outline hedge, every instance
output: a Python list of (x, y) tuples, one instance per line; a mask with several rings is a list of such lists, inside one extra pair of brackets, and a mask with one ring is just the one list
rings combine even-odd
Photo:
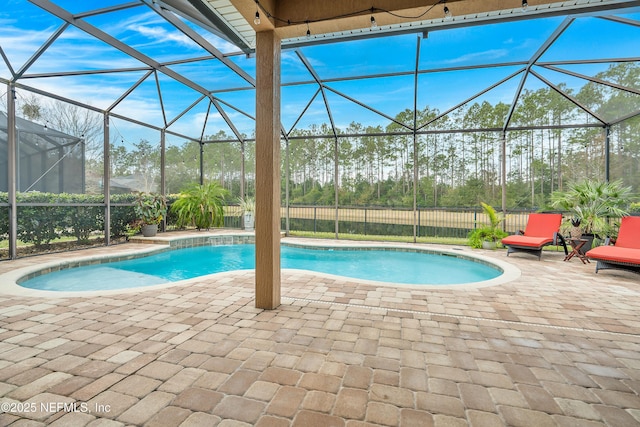
[[(17, 238), (24, 243), (32, 243), (38, 246), (47, 244), (56, 239), (66, 236), (75, 237), (78, 242), (87, 242), (93, 232), (104, 232), (104, 206), (18, 206)], [(62, 203), (85, 204), (103, 204), (103, 196), (99, 195), (30, 192), (16, 194), (17, 204), (26, 203), (51, 204)], [(112, 206), (111, 213), (111, 237), (119, 237), (125, 234), (127, 224), (135, 220), (135, 215), (132, 206)], [(8, 239), (9, 230), (9, 208), (3, 205), (0, 209), (0, 240)], [(130, 204), (135, 200), (135, 194), (118, 194), (111, 197), (111, 204)], [(0, 193), (0, 203), (8, 203), (8, 193)]]

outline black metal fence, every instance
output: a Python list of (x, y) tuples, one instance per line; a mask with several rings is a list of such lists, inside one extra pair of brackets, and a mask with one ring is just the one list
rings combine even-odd
[[(283, 207), (282, 220), (282, 229), (288, 231), (329, 232), (336, 233), (336, 222), (338, 233), (350, 234), (371, 235), (413, 236), (415, 227), (416, 237), (428, 236), (433, 237), (453, 237), (466, 238), (470, 230), (488, 224), (489, 220), (480, 208), (420, 208), (416, 210), (405, 208), (371, 207), (341, 207), (337, 208), (329, 206), (290, 206), (288, 210), (288, 230), (287, 226), (287, 209)], [(527, 216), (531, 211), (510, 211), (505, 218), (505, 228), (507, 232), (514, 233), (526, 226)]]
[[(415, 211), (407, 208), (363, 207), (304, 206), (296, 205), (281, 209), (282, 230), (289, 231), (321, 232), (372, 236), (401, 236), (410, 237), (414, 235), (414, 226), (416, 237), (443, 237), (466, 238), (470, 230), (488, 224), (488, 219), (480, 208), (420, 208)], [(104, 226), (104, 209), (102, 204), (62, 204), (22, 203), (17, 206), (21, 232), (18, 236), (22, 243), (48, 246), (49, 242), (61, 236), (47, 230), (66, 224), (61, 218), (70, 220), (70, 211), (85, 211), (91, 208), (92, 215), (72, 216), (83, 221), (80, 225), (67, 225), (63, 227), (61, 235), (68, 236), (76, 235), (70, 232), (81, 226), (85, 233), (79, 237), (99, 236)], [(135, 217), (131, 203), (112, 204), (111, 213), (111, 229), (112, 237), (117, 237), (123, 233), (128, 222)], [(9, 258), (9, 254), (6, 248), (9, 228), (9, 205), (0, 201), (0, 260)], [(513, 233), (526, 226), (528, 211), (512, 211), (507, 214), (505, 222), (506, 231)], [(238, 206), (226, 206), (225, 211), (224, 228), (239, 229), (242, 225), (242, 217)], [(175, 229), (171, 214), (167, 219), (167, 230)], [(37, 218), (37, 225), (27, 226)], [(50, 213), (54, 211), (60, 211), (58, 216)], [(31, 232), (25, 234), (25, 229)]]

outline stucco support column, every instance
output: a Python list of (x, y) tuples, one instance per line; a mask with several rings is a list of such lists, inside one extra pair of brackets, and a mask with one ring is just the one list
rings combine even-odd
[(280, 40), (273, 30), (256, 33), (256, 198), (255, 238), (256, 242), (256, 263), (255, 278), (256, 308), (273, 309), (279, 306), (281, 301), (280, 238), (280, 74), (281, 51)]

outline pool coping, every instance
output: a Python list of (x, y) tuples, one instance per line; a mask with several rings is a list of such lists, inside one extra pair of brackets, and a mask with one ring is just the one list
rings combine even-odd
[(311, 243), (307, 243), (307, 239), (293, 238), (288, 238), (284, 243), (290, 246), (309, 247), (339, 250), (346, 249), (353, 250), (392, 249), (396, 251), (415, 252), (430, 254), (444, 254), (458, 258), (474, 261), (502, 270), (502, 274), (495, 278), (483, 281), (459, 284), (407, 284), (369, 280), (307, 270), (287, 269), (282, 270), (310, 273), (315, 275), (376, 286), (384, 286), (398, 288), (405, 288), (417, 290), (460, 289), (473, 289), (499, 285), (516, 280), (522, 275), (520, 269), (510, 263), (500, 260), (473, 253), (470, 248), (455, 246), (444, 248), (440, 245), (426, 246), (422, 244), (409, 243), (403, 244), (384, 242), (359, 242), (355, 245), (352, 240), (347, 242), (339, 241), (315, 240)]
[[(47, 262), (20, 268), (0, 275), (0, 294), (26, 296), (55, 298), (100, 296), (141, 292), (174, 287), (216, 276), (220, 277), (247, 270), (236, 270), (216, 273), (178, 281), (147, 286), (120, 289), (87, 291), (55, 291), (34, 289), (20, 286), (21, 282), (46, 273), (80, 266), (101, 264), (144, 257), (165, 251), (199, 246), (255, 243), (255, 235), (246, 233), (236, 234), (210, 234), (195, 236), (183, 236), (177, 237), (165, 236), (131, 239), (136, 243), (146, 243), (148, 248), (138, 246), (117, 254), (94, 254), (75, 258)], [(472, 289), (493, 286), (513, 281), (520, 277), (521, 273), (517, 267), (504, 261), (471, 253), (471, 249), (464, 247), (456, 247), (444, 248), (440, 246), (427, 247), (423, 244), (406, 243), (402, 244), (383, 242), (360, 242), (317, 239), (308, 239), (285, 237), (280, 242), (286, 246), (313, 248), (320, 250), (372, 250), (376, 249), (437, 254), (443, 254), (482, 263), (502, 270), (502, 274), (496, 278), (478, 282), (459, 284), (407, 284), (361, 279), (309, 270), (291, 269), (282, 269), (283, 272), (295, 272), (376, 286), (427, 290), (450, 289)]]

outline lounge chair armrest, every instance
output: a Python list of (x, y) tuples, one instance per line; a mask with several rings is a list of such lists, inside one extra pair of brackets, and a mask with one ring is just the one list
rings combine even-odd
[(525, 234), (523, 230), (519, 230), (514, 234), (519, 235), (523, 235)]
[(563, 237), (561, 233), (555, 231), (554, 236), (554, 245), (558, 246), (562, 246), (566, 255), (568, 255), (568, 250), (564, 236)]

